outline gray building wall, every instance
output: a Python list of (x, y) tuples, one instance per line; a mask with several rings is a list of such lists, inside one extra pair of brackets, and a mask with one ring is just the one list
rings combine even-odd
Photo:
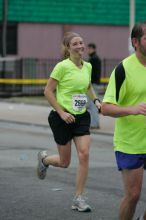
[(62, 37), (62, 27), (61, 25), (49, 24), (42, 24), (24, 23), (19, 23), (18, 32), (18, 55), (19, 57), (44, 58), (60, 58), (60, 44)]
[(87, 44), (91, 42), (92, 42), (96, 43), (97, 47), (97, 51), (101, 58), (114, 59), (120, 59), (128, 55), (128, 36), (129, 34), (128, 27), (110, 26), (82, 26), (76, 25), (78, 26), (74, 26), (73, 29), (75, 32), (79, 32), (84, 37), (85, 41)]
[[(57, 24), (45, 24), (23, 23), (19, 23), (18, 28), (18, 57), (45, 58), (61, 58), (61, 43), (63, 35), (64, 30), (63, 25)], [(127, 26), (108, 26), (86, 25), (69, 25), (69, 29), (80, 34), (84, 38), (85, 44), (92, 42), (96, 43), (97, 47), (97, 51), (99, 55), (103, 60), (103, 58), (112, 59), (121, 59), (128, 56), (128, 40), (129, 30)], [(84, 55), (87, 57), (87, 54)]]

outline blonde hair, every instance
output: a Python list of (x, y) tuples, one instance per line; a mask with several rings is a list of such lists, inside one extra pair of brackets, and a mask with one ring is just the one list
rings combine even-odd
[(76, 33), (72, 32), (68, 32), (66, 33), (65, 33), (62, 43), (62, 49), (63, 57), (66, 58), (70, 57), (70, 53), (69, 53), (68, 49), (70, 45), (70, 41), (75, 37), (80, 37), (80, 35)]

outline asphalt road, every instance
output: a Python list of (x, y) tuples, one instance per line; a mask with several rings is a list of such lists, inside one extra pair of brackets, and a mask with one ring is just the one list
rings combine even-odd
[[(57, 153), (51, 131), (45, 127), (41, 126), (26, 125), (13, 123), (0, 122), (0, 220), (72, 220), (118, 220), (118, 211), (119, 203), (123, 193), (120, 172), (117, 171), (114, 155), (112, 148), (112, 136), (96, 134), (97, 135), (92, 134), (92, 144), (90, 154), (90, 166), (88, 180), (86, 186), (86, 194), (89, 202), (93, 209), (92, 213), (80, 213), (76, 211), (72, 211), (70, 208), (74, 192), (75, 176), (77, 165), (76, 151), (73, 144), (72, 149), (72, 159), (70, 167), (67, 169), (56, 168), (50, 167), (45, 180), (38, 180), (36, 176), (36, 156), (38, 151), (42, 149), (48, 149), (49, 154)], [(145, 209), (146, 201), (146, 177), (144, 177), (144, 182), (141, 199), (137, 208), (136, 216)]]

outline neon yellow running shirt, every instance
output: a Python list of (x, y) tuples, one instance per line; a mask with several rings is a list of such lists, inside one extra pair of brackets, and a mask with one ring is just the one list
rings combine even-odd
[[(125, 77), (119, 91), (119, 94), (117, 94), (117, 88), (115, 84), (116, 78), (115, 80), (116, 73), (115, 75), (115, 70), (112, 72), (108, 86), (104, 97), (103, 102), (115, 104), (121, 106), (134, 106), (140, 104), (138, 103), (146, 102), (146, 68), (140, 63), (135, 54), (132, 55), (125, 59), (124, 59), (122, 63), (125, 71)], [(146, 154), (146, 116), (140, 115), (129, 115), (131, 116), (120, 117), (116, 119), (115, 127), (114, 140), (114, 150), (132, 154)]]
[(56, 97), (57, 101), (62, 108), (71, 113), (76, 115), (84, 113), (86, 110), (87, 98), (86, 94), (91, 81), (91, 64), (87, 62), (83, 61), (83, 65), (81, 69), (76, 66), (70, 59), (65, 59), (57, 64), (53, 70), (50, 76), (52, 78), (58, 81), (58, 83), (56, 93)]

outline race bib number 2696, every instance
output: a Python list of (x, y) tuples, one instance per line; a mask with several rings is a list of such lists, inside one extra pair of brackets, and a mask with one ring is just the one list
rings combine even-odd
[(72, 96), (72, 100), (73, 110), (76, 111), (81, 111), (86, 107), (87, 101), (87, 96), (84, 94), (77, 94)]

